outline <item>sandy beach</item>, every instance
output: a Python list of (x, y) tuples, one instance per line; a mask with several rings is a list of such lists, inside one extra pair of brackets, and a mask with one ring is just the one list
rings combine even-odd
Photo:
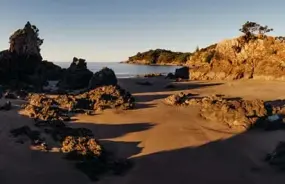
[[(198, 116), (198, 107), (175, 107), (164, 104), (163, 99), (172, 94), (182, 92), (190, 92), (198, 96), (203, 96), (215, 94), (223, 94), (229, 97), (240, 97), (246, 99), (261, 99), (267, 101), (285, 99), (285, 82), (275, 81), (242, 80), (229, 82), (221, 81), (204, 82), (196, 81), (173, 83), (175, 89), (164, 89), (171, 81), (159, 77), (147, 79), (119, 79), (119, 85), (133, 94), (136, 99), (136, 109), (127, 111), (113, 110), (107, 110), (94, 116), (80, 115), (75, 117), (76, 121), (69, 124), (75, 127), (86, 127), (92, 130), (95, 136), (106, 148), (114, 153), (118, 158), (130, 158), (134, 164), (133, 168), (122, 176), (104, 176), (96, 183), (103, 184), (186, 184), (190, 183), (203, 184), (213, 183), (250, 184), (256, 183), (261, 184), (273, 183), (280, 184), (285, 182), (285, 175), (273, 168), (263, 161), (265, 155), (273, 150), (278, 142), (285, 140), (284, 131), (267, 132), (254, 130), (238, 134), (218, 122), (209, 122)], [(29, 183), (53, 184), (66, 183), (72, 184), (85, 183), (93, 183), (82, 173), (77, 170), (71, 162), (66, 160), (59, 154), (34, 151), (30, 148), (28, 143), (22, 144), (15, 143), (15, 139), (9, 133), (10, 129), (25, 125), (31, 125), (34, 121), (19, 114), (20, 107), (15, 107), (9, 112), (0, 111), (0, 146), (0, 180), (2, 184)], [(149, 86), (137, 85), (136, 82), (146, 80), (154, 85)], [(24, 103), (19, 101), (12, 101), (14, 105)]]

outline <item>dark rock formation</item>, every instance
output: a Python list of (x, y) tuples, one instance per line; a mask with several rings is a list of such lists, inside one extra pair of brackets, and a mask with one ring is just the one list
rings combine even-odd
[[(47, 76), (53, 76), (55, 79), (61, 69), (57, 66), (47, 62), (43, 62), (40, 52), (40, 47), (44, 41), (39, 38), (39, 31), (36, 26), (32, 25), (28, 22), (23, 29), (19, 29), (10, 36), (10, 45), (9, 49), (4, 51), (0, 52), (0, 84), (7, 86), (10, 88), (26, 88), (28, 89), (32, 86), (34, 89), (41, 90), (42, 86), (46, 84), (46, 81), (51, 78)], [(56, 71), (56, 73), (53, 72)]]
[(75, 57), (74, 57), (72, 62), (69, 68), (64, 71), (62, 75), (63, 75), (58, 85), (60, 89), (69, 89), (73, 90), (76, 89), (80, 89), (87, 88), (89, 84), (89, 82), (93, 74), (90, 70), (87, 69), (87, 64), (84, 59), (79, 59)]
[(117, 85), (117, 79), (115, 74), (113, 70), (106, 67), (101, 70), (95, 73), (92, 77), (89, 83), (89, 89), (94, 89), (98, 87), (109, 85)]
[(176, 69), (175, 72), (174, 76), (177, 78), (185, 79), (189, 79), (189, 68), (187, 67), (181, 67), (183, 68)]

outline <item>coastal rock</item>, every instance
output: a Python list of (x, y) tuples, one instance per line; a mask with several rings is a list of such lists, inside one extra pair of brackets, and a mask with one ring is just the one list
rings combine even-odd
[(106, 67), (95, 73), (94, 74), (91, 79), (89, 83), (89, 89), (94, 89), (98, 87), (110, 85), (117, 85), (117, 79), (115, 74), (113, 70), (109, 68)]
[(98, 157), (100, 156), (102, 152), (102, 148), (97, 142), (94, 138), (86, 137), (80, 137), (68, 136), (63, 140), (62, 144), (61, 151), (66, 154), (74, 154), (71, 156), (79, 157), (77, 156), (92, 157)]
[(183, 67), (175, 70), (175, 75), (174, 73), (175, 78), (188, 79), (189, 79), (189, 68), (187, 67)]
[(87, 88), (89, 84), (89, 82), (93, 74), (90, 70), (87, 69), (87, 64), (84, 59), (79, 59), (75, 57), (74, 57), (72, 62), (69, 68), (64, 71), (62, 75), (63, 75), (62, 79), (59, 81), (58, 85), (60, 89), (68, 89), (72, 90), (79, 89)]
[(257, 100), (230, 99), (224, 98), (220, 95), (216, 95), (200, 98), (194, 98), (193, 95), (189, 94), (180, 93), (180, 94), (171, 95), (165, 99), (166, 104), (171, 105), (183, 105), (200, 106), (200, 114), (202, 118), (227, 125), (230, 128), (236, 129), (241, 131), (246, 130), (254, 126), (258, 126), (265, 129), (271, 124), (266, 124), (266, 117), (270, 115), (271, 112), (269, 111), (271, 107), (269, 105), (265, 105), (264, 101), (256, 99)]
[(157, 49), (155, 50), (151, 50), (144, 52), (140, 53), (140, 52), (133, 56), (129, 57), (128, 61), (126, 63), (138, 64), (149, 65), (180, 65), (178, 66), (185, 64), (188, 59), (191, 55), (191, 53), (174, 52), (169, 50), (161, 49)]
[(246, 130), (253, 126), (258, 120), (267, 116), (267, 110), (263, 101), (261, 100), (243, 100), (239, 99), (235, 100), (230, 100), (219, 98), (217, 99), (205, 98), (201, 100), (201, 108), (200, 115), (204, 118), (213, 121), (217, 122), (221, 122), (227, 125), (231, 128), (235, 128), (243, 130)]
[(93, 110), (102, 109), (115, 108), (119, 108), (125, 110), (134, 108), (134, 103), (135, 101), (131, 94), (118, 86), (108, 85), (110, 86), (107, 86), (99, 87), (83, 94), (83, 96), (88, 96), (89, 100), (93, 102)]
[(51, 63), (43, 62), (42, 57), (40, 53), (40, 47), (43, 43), (43, 39), (39, 38), (39, 31), (37, 27), (27, 22), (23, 29), (19, 29), (12, 34), (9, 39), (10, 44), (9, 49), (0, 52), (0, 84), (8, 87), (12, 89), (42, 90), (42, 86), (46, 84), (50, 77), (56, 78), (57, 74), (53, 71), (57, 70), (59, 74), (61, 68)]
[(191, 93), (187, 94), (186, 94), (182, 92), (178, 94), (171, 95), (164, 100), (166, 104), (171, 105), (186, 105), (185, 102), (188, 99), (193, 95)]
[(191, 73), (190, 78), (192, 80), (226, 80), (249, 79), (279, 80), (285, 80), (285, 65), (283, 61), (285, 57), (285, 43), (273, 37), (264, 35), (263, 37), (254, 37), (254, 39), (246, 40), (244, 36), (230, 40), (226, 40), (198, 51), (193, 54), (187, 63), (190, 68)]
[(172, 73), (168, 73), (166, 77), (164, 78), (169, 79), (176, 79), (175, 75)]

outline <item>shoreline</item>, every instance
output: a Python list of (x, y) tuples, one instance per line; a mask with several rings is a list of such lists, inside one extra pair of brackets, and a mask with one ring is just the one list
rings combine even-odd
[(176, 67), (181, 66), (187, 66), (184, 64), (178, 64), (172, 63), (158, 64), (148, 64), (136, 62), (123, 61), (118, 63), (122, 64), (126, 64), (139, 65), (154, 66), (178, 66)]

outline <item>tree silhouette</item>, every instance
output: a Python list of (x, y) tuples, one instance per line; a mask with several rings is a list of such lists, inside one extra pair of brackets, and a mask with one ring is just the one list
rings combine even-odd
[(255, 22), (253, 22), (247, 21), (243, 26), (242, 24), (242, 28), (238, 30), (245, 34), (246, 37), (248, 38), (252, 38), (256, 36), (258, 34), (263, 36), (264, 35), (269, 32), (273, 31), (273, 29), (272, 28), (268, 28), (268, 26), (263, 26)]

